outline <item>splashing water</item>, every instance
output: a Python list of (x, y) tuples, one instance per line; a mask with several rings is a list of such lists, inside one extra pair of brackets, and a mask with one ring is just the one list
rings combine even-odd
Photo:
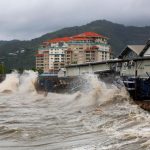
[[(119, 149), (128, 150), (149, 150), (150, 148), (150, 120), (149, 113), (143, 110), (133, 103), (130, 99), (124, 88), (120, 89), (112, 85), (108, 85), (98, 80), (98, 78), (93, 75), (86, 75), (87, 83), (87, 89), (86, 93), (81, 90), (73, 94), (64, 94), (48, 93), (47, 97), (40, 95), (34, 93), (34, 82), (37, 76), (37, 74), (31, 71), (26, 71), (20, 76), (16, 71), (10, 75), (7, 75), (6, 80), (0, 84), (0, 150), (42, 150), (40, 149), (48, 150), (98, 150), (121, 150)], [(3, 93), (7, 90), (11, 90), (13, 93)]]
[(24, 71), (22, 75), (20, 77), (20, 82), (19, 91), (24, 92), (34, 92), (35, 90), (35, 83), (37, 79), (38, 75), (38, 73), (36, 72), (34, 72), (30, 70), (28, 71)]
[(24, 74), (19, 75), (17, 71), (15, 71), (11, 74), (7, 74), (6, 77), (6, 79), (1, 83), (0, 84), (0, 92), (6, 92), (10, 91), (11, 92), (15, 92), (19, 91), (20, 92), (24, 92), (35, 91), (35, 89), (34, 85), (36, 81), (38, 74), (39, 73), (30, 70), (26, 70), (22, 73)]
[(1, 83), (0, 84), (0, 92), (10, 91), (13, 92), (17, 90), (19, 85), (19, 75), (15, 70), (12, 74), (8, 74), (6, 75), (6, 79)]

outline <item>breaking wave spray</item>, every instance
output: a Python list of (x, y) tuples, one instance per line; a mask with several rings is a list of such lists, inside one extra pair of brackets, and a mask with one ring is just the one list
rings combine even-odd
[(26, 70), (21, 74), (20, 74), (16, 71), (15, 71), (10, 74), (6, 74), (6, 76), (5, 80), (1, 83), (0, 84), (0, 92), (31, 92), (35, 91), (35, 86), (34, 86), (37, 79), (38, 73), (30, 70)]
[[(66, 94), (48, 93), (47, 97), (37, 94), (34, 85), (36, 81), (38, 74), (32, 71), (25, 71), (20, 76), (16, 71), (11, 74), (6, 75), (6, 79), (0, 84), (0, 97), (1, 99), (0, 104), (2, 113), (1, 118), (6, 122), (1, 122), (2, 126), (0, 124), (0, 149), (1, 147), (3, 137), (6, 142), (7, 140), (5, 147), (7, 147), (9, 142), (6, 138), (6, 133), (8, 138), (13, 140), (9, 143), (12, 144), (16, 139), (18, 147), (29, 147), (29, 149), (60, 149), (62, 148), (67, 149), (80, 148), (89, 150), (98, 149), (102, 150), (119, 149), (132, 149), (134, 150), (139, 149), (141, 150), (150, 148), (150, 132), (149, 128), (150, 124), (150, 120), (149, 113), (140, 108), (131, 101), (125, 89), (123, 88), (119, 89), (113, 85), (108, 85), (101, 81), (94, 75), (87, 75), (84, 77), (88, 82), (85, 88), (89, 89), (84, 92), (81, 90), (72, 94)], [(13, 150), (17, 148), (13, 145), (11, 145)], [(27, 142), (23, 143), (25, 139)]]

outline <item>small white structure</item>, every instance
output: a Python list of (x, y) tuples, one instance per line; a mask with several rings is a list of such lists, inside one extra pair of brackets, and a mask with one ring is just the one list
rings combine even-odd
[(150, 41), (149, 41), (145, 44), (147, 45), (134, 45), (130, 46), (128, 45), (120, 55), (119, 58), (122, 58), (124, 60), (128, 60), (128, 62), (126, 62), (122, 63), (121, 71), (120, 72), (121, 76), (135, 76), (144, 77), (148, 77), (147, 74), (148, 73), (150, 73)]

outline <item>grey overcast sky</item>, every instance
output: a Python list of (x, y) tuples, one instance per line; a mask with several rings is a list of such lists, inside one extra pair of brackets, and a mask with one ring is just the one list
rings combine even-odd
[(150, 0), (0, 0), (0, 40), (8, 40), (15, 39), (26, 40), (34, 38), (46, 33), (54, 31), (62, 28), (67, 27), (86, 24), (92, 21), (97, 20), (105, 19), (113, 22), (122, 24), (127, 25), (146, 26), (150, 26)]

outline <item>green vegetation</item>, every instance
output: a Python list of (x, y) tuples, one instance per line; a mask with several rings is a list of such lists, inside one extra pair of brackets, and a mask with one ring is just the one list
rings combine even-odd
[(6, 69), (3, 63), (1, 63), (0, 66), (0, 74), (5, 74), (6, 70)]
[[(35, 54), (38, 47), (43, 41), (54, 38), (59, 37), (70, 36), (78, 34), (84, 32), (88, 31), (92, 31), (103, 35), (109, 37), (109, 42), (112, 47), (113, 53), (116, 56), (121, 52), (126, 45), (131, 44), (145, 44), (145, 43), (150, 37), (150, 27), (136, 27), (130, 26), (128, 27), (123, 25), (117, 24), (104, 20), (99, 20), (90, 23), (86, 25), (67, 28), (62, 29), (55, 32), (49, 33), (42, 36), (38, 38), (28, 41), (21, 41), (17, 40), (7, 41), (0, 41), (0, 56), (4, 56), (5, 58), (5, 63), (8, 69), (9, 70), (22, 68), (20, 69), (30, 69), (34, 67), (35, 67)], [(24, 52), (21, 51), (24, 50)]]

